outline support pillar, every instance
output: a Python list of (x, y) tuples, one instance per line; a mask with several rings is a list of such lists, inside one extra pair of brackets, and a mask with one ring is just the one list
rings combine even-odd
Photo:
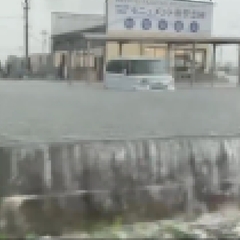
[(82, 48), (80, 44), (78, 51), (77, 52), (77, 57), (78, 61), (77, 59), (78, 64), (77, 67), (79, 67), (81, 69), (79, 74), (79, 71), (77, 71), (75, 73), (75, 78), (79, 80), (82, 80), (82, 71), (83, 63), (82, 59), (83, 61), (82, 56)]
[(67, 80), (70, 84), (72, 79), (73, 78), (72, 73), (73, 72), (72, 65), (72, 58), (73, 52), (71, 48), (68, 50), (68, 56), (67, 61), (68, 59), (67, 70)]
[(175, 64), (176, 60), (175, 50), (176, 46), (173, 44), (171, 45), (170, 58), (170, 65), (172, 76), (172, 78), (173, 76), (175, 83), (177, 79), (176, 68)]
[(172, 69), (171, 65), (172, 67), (171, 60), (171, 48), (172, 46), (169, 42), (167, 45), (166, 59), (168, 71), (168, 72), (171, 76), (173, 74)]
[(143, 56), (144, 54), (144, 47), (142, 42), (140, 42), (140, 55)]
[(82, 46), (79, 55), (80, 53), (80, 63), (81, 69), (80, 74), (80, 78), (82, 81), (86, 81), (86, 53), (85, 55), (86, 49), (83, 47)]
[(240, 44), (238, 44), (238, 83), (236, 84), (240, 85)]
[(191, 79), (191, 83), (192, 87), (193, 85), (196, 81), (196, 43), (193, 43), (192, 48), (192, 56), (191, 71), (192, 74)]
[(212, 75), (211, 73), (212, 77), (212, 82), (211, 82), (213, 87), (214, 84), (216, 71), (216, 46), (218, 45), (214, 44), (213, 43), (213, 48), (212, 63)]
[(82, 66), (84, 70), (85, 73), (85, 71), (87, 66), (86, 61), (86, 50), (84, 47), (81, 51), (81, 56)]
[(68, 71), (68, 64), (69, 66), (68, 61), (68, 51), (62, 55), (64, 55), (64, 65), (63, 69), (64, 67), (63, 72), (63, 78), (66, 82), (67, 81)]
[(87, 83), (88, 81), (90, 84), (91, 79), (91, 74), (90, 76), (91, 72), (90, 74), (91, 68), (90, 70), (91, 66), (91, 59), (90, 55), (91, 45), (90, 41), (87, 41)]
[(106, 66), (107, 58), (108, 54), (107, 49), (108, 51), (106, 42), (104, 43), (103, 52), (103, 56), (102, 67), (101, 65), (102, 69), (102, 81), (104, 81), (104, 74)]
[(70, 82), (71, 76), (72, 58), (71, 60), (72, 52), (72, 46), (70, 41), (67, 42), (67, 46), (66, 59), (65, 64), (64, 79), (68, 82)]
[(207, 55), (207, 50), (204, 50), (204, 51), (203, 55), (204, 53), (203, 59), (204, 63), (203, 64), (204, 68), (204, 72), (207, 68), (207, 60), (208, 62)]
[(123, 54), (123, 43), (121, 42), (119, 42), (119, 56), (122, 56)]

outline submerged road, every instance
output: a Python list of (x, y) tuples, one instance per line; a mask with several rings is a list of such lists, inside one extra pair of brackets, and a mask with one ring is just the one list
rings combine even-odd
[(146, 137), (161, 137), (177, 135), (204, 135), (212, 133), (219, 134), (231, 134), (240, 133), (240, 89), (236, 88), (194, 89), (181, 89), (174, 92), (120, 92), (105, 90), (98, 85), (89, 85), (82, 83), (74, 83), (70, 86), (63, 82), (32, 81), (0, 81), (0, 143), (11, 140), (30, 141), (58, 141), (64, 138), (85, 139), (125, 138)]

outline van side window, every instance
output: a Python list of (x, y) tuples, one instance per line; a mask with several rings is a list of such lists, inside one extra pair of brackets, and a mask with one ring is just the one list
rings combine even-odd
[(107, 63), (106, 71), (110, 73), (117, 73), (115, 74), (122, 73), (123, 71), (123, 62), (119, 60), (111, 60), (113, 61), (109, 61), (108, 65)]

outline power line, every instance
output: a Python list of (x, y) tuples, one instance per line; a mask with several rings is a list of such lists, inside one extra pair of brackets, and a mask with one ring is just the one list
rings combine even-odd
[(23, 16), (0, 16), (0, 19), (5, 19), (10, 20), (8, 19), (12, 20), (16, 20), (23, 19)]

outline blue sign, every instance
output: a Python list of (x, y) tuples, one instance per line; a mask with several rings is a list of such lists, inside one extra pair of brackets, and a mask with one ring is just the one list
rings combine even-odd
[(190, 31), (196, 33), (194, 32), (198, 32), (200, 28), (199, 23), (195, 21), (194, 21), (190, 23)]
[(182, 21), (175, 21), (174, 26), (174, 28), (176, 32), (180, 32), (184, 29), (184, 25)]
[(143, 19), (142, 22), (142, 29), (147, 30), (151, 29), (152, 25), (152, 22), (148, 19)]
[(168, 27), (168, 23), (165, 19), (161, 19), (158, 24), (159, 31), (160, 30), (166, 30)]
[(132, 18), (128, 18), (124, 20), (124, 25), (126, 29), (132, 29), (134, 27), (135, 23), (135, 22)]

